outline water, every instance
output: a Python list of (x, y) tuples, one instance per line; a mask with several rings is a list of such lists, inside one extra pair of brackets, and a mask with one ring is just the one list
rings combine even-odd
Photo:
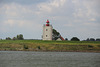
[(100, 67), (100, 53), (91, 53), (75, 52), (38, 52), (22, 51), (0, 51), (0, 67)]

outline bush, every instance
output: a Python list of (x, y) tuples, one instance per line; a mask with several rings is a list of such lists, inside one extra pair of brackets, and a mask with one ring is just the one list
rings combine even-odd
[(97, 38), (96, 41), (100, 41), (100, 38)]
[(38, 46), (38, 49), (40, 49), (40, 46)]
[(9, 37), (7, 37), (6, 40), (11, 40), (11, 38)]
[(67, 40), (69, 39), (65, 38), (66, 41), (69, 41)]
[(95, 41), (95, 39), (94, 38), (90, 38), (90, 41)]
[(13, 37), (13, 40), (17, 40), (17, 38), (15, 37)]
[(89, 48), (93, 48), (93, 46), (92, 45), (88, 45)]
[(74, 37), (70, 40), (73, 41), (81, 41), (76, 37)]
[(24, 45), (24, 49), (28, 49), (28, 46), (26, 45)]

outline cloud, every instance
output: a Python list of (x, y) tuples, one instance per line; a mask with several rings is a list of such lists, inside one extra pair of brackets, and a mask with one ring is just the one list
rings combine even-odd
[(8, 19), (5, 23), (11, 26), (15, 25), (14, 24), (14, 20)]
[(58, 0), (60, 1), (56, 0), (54, 0), (49, 4), (54, 7), (58, 7), (63, 6), (66, 1), (67, 0)]
[(57, 11), (54, 10), (57, 9), (58, 9), (63, 6), (66, 1), (67, 0), (50, 0), (50, 1), (38, 4), (37, 6), (39, 10), (38, 13), (39, 14), (49, 14), (49, 15)]
[(95, 18), (91, 18), (90, 21), (96, 21), (96, 19)]
[[(98, 27), (100, 26), (100, 19), (99, 21), (100, 16), (99, 11), (100, 13), (99, 4), (99, 0), (67, 0), (36, 0), (38, 1), (32, 0), (29, 1), (25, 0), (11, 0), (5, 1), (7, 0), (2, 0), (0, 3), (0, 31), (4, 32), (3, 31), (3, 30), (7, 31), (12, 30), (12, 32), (16, 32), (13, 30), (18, 30), (17, 32), (23, 31), (23, 33), (27, 33), (27, 31), (33, 33), (35, 32), (35, 35), (38, 32), (42, 32), (42, 25), (45, 24), (47, 18), (48, 19), (49, 19), (54, 28), (61, 32), (64, 37), (68, 34), (69, 36), (68, 31), (70, 34), (70, 36), (76, 33), (82, 33), (79, 35), (81, 36), (83, 35), (82, 32), (85, 32), (86, 35), (88, 31), (92, 33), (97, 32), (97, 34), (95, 33), (96, 35), (100, 35), (99, 34), (97, 31), (99, 31)], [(37, 34), (41, 35), (40, 33)], [(78, 35), (76, 34), (78, 36), (79, 34)]]
[(82, 1), (78, 0), (75, 0), (74, 3), (74, 4), (76, 7), (75, 6), (76, 11), (73, 13), (75, 17), (79, 17), (85, 19), (87, 18), (88, 20), (93, 18), (97, 18), (95, 17), (100, 16), (98, 11), (100, 11), (96, 8), (99, 8), (100, 5), (98, 3), (99, 0), (95, 0), (89, 1), (91, 0), (85, 1), (87, 0)]
[[(32, 15), (35, 14), (35, 11), (32, 10), (30, 6), (24, 6), (19, 4), (13, 3), (10, 4), (5, 4), (1, 7), (0, 12), (1, 16), (3, 16), (2, 20), (1, 18), (2, 22), (6, 20), (6, 23), (10, 24), (11, 26), (15, 24), (13, 23), (17, 23), (14, 21), (18, 21), (19, 20), (20, 21), (21, 20), (25, 21), (23, 20), (27, 20), (25, 19), (26, 17), (28, 21), (28, 17), (30, 16), (30, 19)], [(22, 24), (21, 21), (20, 23)]]

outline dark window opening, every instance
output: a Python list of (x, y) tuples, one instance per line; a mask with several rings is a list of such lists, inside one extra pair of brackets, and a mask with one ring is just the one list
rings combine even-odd
[(48, 31), (48, 29), (45, 30)]
[(46, 36), (47, 38), (47, 35)]

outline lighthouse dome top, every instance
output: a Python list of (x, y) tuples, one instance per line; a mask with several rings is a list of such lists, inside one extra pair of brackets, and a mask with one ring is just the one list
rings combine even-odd
[(47, 19), (46, 23), (49, 23), (49, 20)]

